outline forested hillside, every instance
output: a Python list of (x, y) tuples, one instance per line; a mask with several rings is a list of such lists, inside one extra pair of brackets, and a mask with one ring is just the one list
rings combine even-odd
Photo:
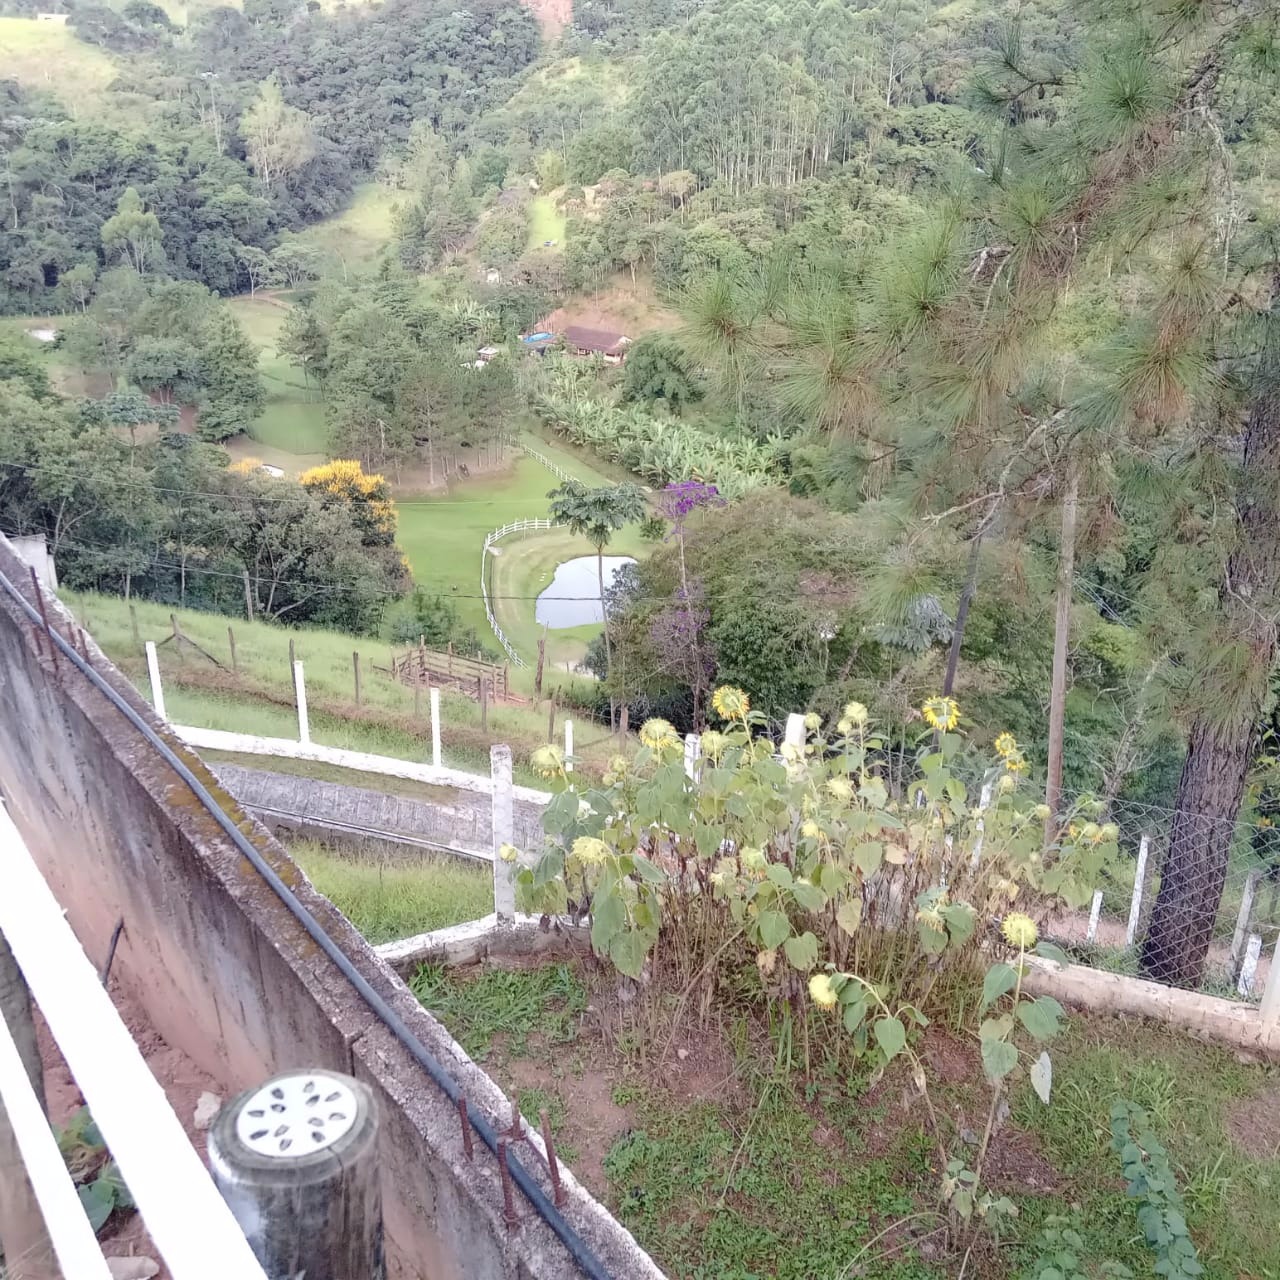
[[(600, 716), (662, 714), (682, 730), (703, 727), (713, 685), (739, 682), (769, 717), (867, 704), (900, 754), (917, 738), (922, 699), (953, 696), (976, 723), (1013, 732), (1053, 820), (1069, 795), (1091, 792), (1108, 811), (1155, 804), (1176, 814), (1147, 972), (1195, 981), (1231, 856), (1274, 876), (1275, 849), (1234, 839), (1237, 817), (1278, 810), (1273, 721), (1280, 596), (1276, 312), (1280, 256), (1274, 221), (1280, 119), (1276, 15), (1270, 3), (846, 0), (781, 5), (745, 0), (580, 0), (566, 29), (543, 31), (515, 0), (193, 7), (183, 16), (134, 0), (121, 8), (68, 3), (66, 31), (17, 14), (0, 19), (0, 46), (27, 51), (1, 89), (0, 311), (15, 317), (1, 360), (0, 529), (48, 532), (71, 584), (382, 631), (450, 633), (471, 605), (485, 532), (549, 509), (514, 473), (515, 446), (560, 441), (595, 479), (627, 474), (650, 486), (643, 552), (613, 586), (605, 631), (565, 641), (598, 679)], [(532, 567), (495, 606), (511, 634), (534, 633)], [(87, 102), (39, 49), (115, 70)], [(396, 499), (411, 575), (442, 590), (408, 598), (394, 520), (361, 524), (369, 503)], [(308, 473), (335, 456), (362, 464), (342, 504)], [(562, 340), (569, 325), (627, 341), (612, 364)]]

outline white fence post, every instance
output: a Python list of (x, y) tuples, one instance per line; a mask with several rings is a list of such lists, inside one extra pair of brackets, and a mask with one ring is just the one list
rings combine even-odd
[(1254, 985), (1262, 947), (1262, 937), (1257, 934), (1251, 934), (1248, 939), (1237, 982), (1237, 993), (1244, 998), (1251, 996)]
[(158, 717), (163, 720), (167, 719), (157, 652), (155, 642), (148, 640), (145, 644), (146, 657), (154, 710)]
[(1141, 912), (1145, 878), (1149, 849), (1149, 835), (1144, 832), (1141, 836), (1135, 871), (1135, 880), (1126, 932), (1126, 947), (1133, 947), (1136, 941)]
[(979, 804), (980, 815), (975, 825), (975, 834), (973, 851), (971, 857), (971, 867), (977, 867), (980, 861), (985, 835), (985, 820), (983, 815), (990, 806), (993, 792), (993, 784), (989, 781), (984, 783), (980, 791)]
[(685, 736), (684, 743), (684, 767), (687, 777), (697, 782), (698, 772), (698, 761), (701, 755), (701, 741), (699, 735), (691, 733)]
[(1280, 1030), (1280, 939), (1273, 948), (1268, 979), (1264, 992), (1260, 1012), (1260, 1019), (1262, 1026), (1262, 1040), (1265, 1045), (1269, 1035), (1273, 1035)]
[(790, 713), (787, 717), (784, 733), (784, 744), (790, 745), (802, 750), (805, 744), (806, 734), (804, 716), (799, 713)]
[(311, 740), (302, 660), (295, 660), (293, 669), (298, 724), (299, 742), (303, 744), (309, 744)]
[(430, 690), (430, 716), (432, 751), (432, 765), (439, 769), (442, 765), (441, 734), (440, 699), (440, 688), (432, 686)]
[(490, 748), (492, 792), (492, 832), (494, 891), (494, 909), (499, 923), (512, 923), (515, 913), (515, 883), (516, 863), (503, 860), (501, 853), (503, 845), (513, 845), (514, 829), (512, 758), (510, 746), (495, 743)]
[(1243, 889), (1241, 902), (1230, 952), (1230, 963), (1233, 976), (1238, 976), (1245, 948), (1253, 905), (1262, 875), (1262, 870), (1253, 870), (1247, 874)]
[(565, 767), (566, 772), (572, 772), (574, 767), (573, 762), (574, 740), (573, 723), (571, 719), (566, 718), (564, 725), (564, 745)]
[(1086, 936), (1086, 942), (1093, 943), (1096, 939), (1104, 896), (1103, 891), (1100, 889), (1095, 891), (1092, 901)]

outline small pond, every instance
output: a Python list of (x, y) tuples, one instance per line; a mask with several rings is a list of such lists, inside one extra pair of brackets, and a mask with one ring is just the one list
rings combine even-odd
[[(561, 563), (557, 568), (552, 583), (539, 595), (536, 605), (536, 621), (555, 629), (603, 622), (596, 556), (585, 556)], [(607, 591), (620, 568), (635, 563), (634, 558), (623, 556), (605, 556), (603, 560), (604, 583)]]

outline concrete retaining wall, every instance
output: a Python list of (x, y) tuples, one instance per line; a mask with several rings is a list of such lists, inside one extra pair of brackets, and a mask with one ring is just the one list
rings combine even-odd
[[(464, 1160), (455, 1109), (249, 864), (177, 774), (106, 698), (63, 657), (58, 672), (17, 604), (0, 591), (0, 793), (91, 960), (101, 963), (117, 919), (125, 925), (112, 970), (166, 1040), (186, 1053), (230, 1094), (281, 1071), (316, 1066), (350, 1072), (372, 1087), (384, 1116), (379, 1149), (391, 1275), (437, 1280), (574, 1276), (578, 1271), (559, 1241), (519, 1195), (520, 1228), (506, 1232), (496, 1164), (478, 1143), (474, 1163)], [(321, 898), (279, 845), (240, 808), (200, 760), (166, 728), (92, 644), (91, 662), (187, 763), (364, 975), (460, 1084), (473, 1110), (505, 1121), (507, 1107), (498, 1090), (338, 913)], [(614, 1276), (657, 1278), (661, 1274), (625, 1230), (573, 1182), (566, 1215)], [(0, 537), (0, 571), (30, 599), (29, 577)], [(70, 616), (51, 602), (53, 625), (66, 630)]]
[[(431, 799), (417, 799), (359, 787), (217, 762), (211, 766), (228, 790), (245, 806), (259, 812), (266, 825), (324, 836), (327, 823), (355, 826), (395, 835), (405, 835), (443, 849), (457, 849), (492, 859), (492, 801), (488, 794), (431, 787)], [(541, 804), (519, 799), (514, 805), (516, 845), (525, 851), (542, 848)], [(392, 842), (384, 846), (393, 855), (398, 851)], [(402, 856), (414, 856), (411, 849), (401, 847)]]

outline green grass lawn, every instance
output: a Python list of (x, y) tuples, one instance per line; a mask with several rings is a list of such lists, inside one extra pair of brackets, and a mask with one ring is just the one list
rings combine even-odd
[(563, 211), (557, 208), (555, 192), (533, 197), (529, 207), (529, 231), (527, 247), (531, 249), (543, 247), (548, 240), (554, 241), (557, 249), (563, 249), (566, 230), (566, 219)]
[[(277, 350), (275, 344), (289, 307), (273, 295), (260, 294), (254, 297), (242, 296), (228, 300), (228, 305), (250, 338), (260, 349), (259, 370), (267, 395), (266, 408), (249, 433), (251, 441), (275, 452), (269, 458), (263, 449), (250, 449), (245, 453), (282, 467), (291, 476), (326, 459), (328, 444), (328, 430), (318, 389), (307, 384), (300, 370)], [(279, 454), (298, 455), (294, 458), (281, 458)]]
[[(429, 700), (388, 676), (390, 647), (373, 637), (360, 637), (318, 628), (290, 628), (135, 600), (140, 640), (162, 641), (171, 632), (170, 613), (176, 611), (183, 633), (221, 663), (222, 669), (192, 651), (180, 662), (171, 642), (159, 650), (168, 716), (174, 723), (296, 740), (297, 726), (289, 664), (289, 641), (305, 668), (312, 738), (324, 745), (418, 761), (430, 759)], [(497, 704), (488, 709), (487, 730), (481, 730), (478, 702), (447, 689), (442, 696), (442, 732), (444, 764), (472, 772), (487, 773), (489, 742), (509, 742), (515, 751), (517, 779), (528, 786), (545, 785), (526, 768), (528, 752), (547, 739), (546, 706)], [(62, 591), (61, 596), (95, 640), (149, 698), (150, 692), (141, 645), (134, 643), (127, 602), (116, 596)], [(573, 686), (585, 691), (585, 683), (562, 674), (549, 676), (545, 690), (563, 689), (562, 703)], [(353, 651), (362, 655), (362, 701), (358, 709), (354, 702)], [(608, 744), (580, 753), (588, 763), (603, 767), (613, 748)], [(228, 627), (234, 628), (239, 673), (231, 673)], [(531, 693), (531, 672), (512, 672), (513, 685)], [(600, 736), (584, 727), (578, 740)]]
[[(444, 494), (402, 499), (399, 506), (399, 538), (418, 583), (454, 601), (462, 622), (483, 637), (490, 635), (479, 595), (481, 549), (485, 534), (515, 520), (547, 516), (547, 493), (561, 482), (539, 462), (522, 454), (514, 454), (511, 467), (503, 473), (457, 482)], [(539, 629), (535, 620), (535, 596), (549, 581), (559, 561), (594, 552), (587, 541), (557, 530), (513, 535), (499, 545), (502, 551), (492, 562), (494, 606), (501, 624), (527, 662), (534, 660)], [(606, 484), (614, 478), (589, 464), (583, 456), (571, 454), (539, 439), (531, 439), (531, 445), (585, 483)], [(598, 628), (576, 628), (560, 636), (553, 652), (556, 661), (579, 660), (589, 638)], [(609, 553), (636, 554), (645, 550), (634, 529), (618, 534)], [(521, 597), (500, 601), (499, 596)]]
[(289, 841), (290, 852), (320, 893), (329, 899), (371, 944), (377, 945), (482, 917), (493, 910), (493, 878), (491, 869), (483, 864), (469, 865), (455, 859), (424, 859), (420, 861), (377, 860), (345, 854), (312, 840)]
[(341, 213), (307, 228), (300, 236), (321, 249), (333, 262), (335, 275), (340, 278), (350, 274), (361, 274), (371, 270), (394, 235), (394, 214), (403, 196), (376, 183), (365, 183), (356, 187), (351, 205)]
[[(1018, 1211), (996, 1244), (987, 1234), (968, 1260), (949, 1250), (938, 1209), (939, 1171), (919, 1099), (902, 1058), (882, 1078), (864, 1061), (852, 1061), (821, 1016), (810, 1014), (813, 1067), (806, 1075), (796, 1039), (764, 1027), (756, 1009), (730, 996), (708, 1024), (671, 1029), (662, 1011), (628, 1020), (607, 977), (562, 962), (526, 972), (453, 972), (423, 965), (410, 981), (413, 991), (505, 1089), (516, 1091), (527, 1115), (545, 1107), (555, 1122), (557, 1143), (578, 1176), (619, 1218), (668, 1275), (683, 1280), (854, 1280), (922, 1280), (960, 1275), (996, 1280), (1032, 1275), (1036, 1236), (1049, 1215), (1069, 1215), (1083, 1238), (1078, 1273), (1097, 1278), (1105, 1261), (1121, 1262), (1137, 1277), (1153, 1276), (1154, 1255), (1146, 1246), (1110, 1144), (1109, 1108), (1127, 1097), (1147, 1110), (1185, 1200), (1186, 1219), (1208, 1277), (1280, 1276), (1280, 1238), (1274, 1229), (1280, 1163), (1272, 1118), (1259, 1136), (1248, 1123), (1250, 1108), (1271, 1118), (1280, 1101), (1280, 1072), (1140, 1020), (1072, 1015), (1067, 1032), (1053, 1043), (1053, 1098), (1042, 1105), (1024, 1077), (1013, 1087), (1010, 1117), (993, 1140), (985, 1177)], [(936, 1026), (924, 1033), (922, 1048), (931, 1094), (948, 1141), (963, 1153), (969, 1126), (981, 1131), (991, 1102), (976, 1045)]]
[(101, 105), (108, 87), (118, 74), (116, 64), (108, 53), (79, 39), (68, 26), (19, 17), (0, 17), (0, 66), (5, 76), (28, 88), (49, 90), (75, 109)]

